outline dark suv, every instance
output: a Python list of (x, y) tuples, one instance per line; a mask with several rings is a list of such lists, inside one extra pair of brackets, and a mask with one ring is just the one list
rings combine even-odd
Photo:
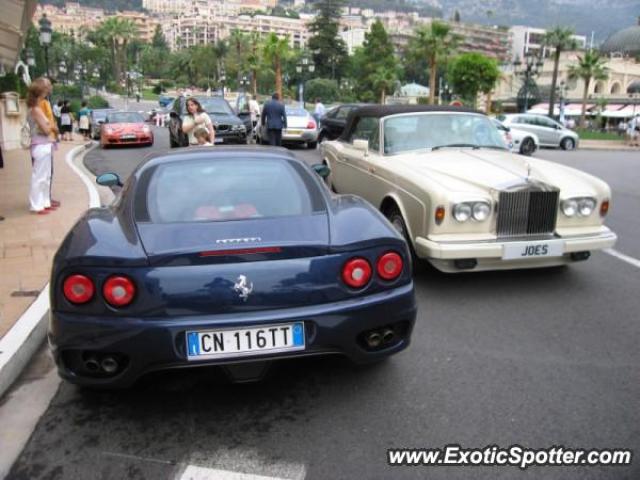
[[(220, 97), (195, 96), (194, 98), (201, 104), (203, 108), (212, 120), (215, 132), (215, 144), (227, 144), (231, 143), (242, 144), (246, 144), (248, 139), (247, 130), (245, 125), (241, 119), (235, 114), (227, 101)], [(188, 146), (187, 136), (182, 131), (182, 120), (187, 115), (186, 104), (187, 97), (178, 97), (173, 102), (169, 110), (170, 118), (168, 124), (170, 136), (170, 145), (172, 148)]]

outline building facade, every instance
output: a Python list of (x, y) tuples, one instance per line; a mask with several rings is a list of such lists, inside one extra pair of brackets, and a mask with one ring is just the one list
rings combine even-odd
[[(547, 58), (553, 53), (553, 49), (544, 46), (544, 37), (547, 31), (544, 29), (525, 26), (515, 26), (510, 28), (512, 40), (511, 62), (517, 58), (521, 59), (528, 55), (538, 56), (542, 55), (543, 58)], [(575, 41), (579, 50), (585, 49), (587, 45), (587, 38), (583, 35), (572, 35)]]

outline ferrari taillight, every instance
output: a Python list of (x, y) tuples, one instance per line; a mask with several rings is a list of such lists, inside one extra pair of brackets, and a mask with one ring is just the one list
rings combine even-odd
[(401, 256), (395, 252), (387, 252), (378, 259), (377, 266), (377, 274), (383, 279), (389, 281), (394, 280), (399, 277), (403, 269), (403, 261)]
[(93, 297), (95, 290), (93, 281), (85, 275), (75, 274), (66, 278), (63, 285), (63, 292), (66, 299), (70, 302), (76, 304), (83, 304), (89, 302)]
[(342, 272), (342, 279), (346, 285), (352, 288), (362, 288), (368, 284), (372, 275), (372, 270), (371, 266), (367, 260), (363, 258), (351, 258), (344, 266)]
[(115, 307), (124, 307), (132, 302), (136, 292), (135, 284), (128, 277), (122, 276), (113, 276), (108, 278), (103, 287), (103, 295), (107, 303)]

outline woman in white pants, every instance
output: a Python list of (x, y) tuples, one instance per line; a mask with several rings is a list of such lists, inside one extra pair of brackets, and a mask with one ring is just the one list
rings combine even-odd
[(40, 106), (42, 100), (46, 97), (48, 90), (42, 82), (34, 81), (29, 87), (27, 103), (29, 110), (27, 117), (31, 133), (31, 146), (32, 170), (29, 200), (31, 212), (39, 215), (46, 214), (53, 209), (50, 197), (51, 173), (53, 149), (53, 142), (50, 136), (53, 128)]

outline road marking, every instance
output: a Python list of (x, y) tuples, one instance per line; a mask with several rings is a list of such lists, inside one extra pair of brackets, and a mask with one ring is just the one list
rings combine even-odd
[[(275, 477), (242, 473), (238, 472), (210, 468), (200, 467), (192, 465), (188, 465), (188, 466), (179, 478), (179, 480), (294, 480), (292, 479), (284, 479), (280, 477)], [(299, 476), (295, 478), (304, 478), (304, 476), (300, 477)]]
[(79, 177), (86, 187), (89, 198), (89, 208), (95, 208), (101, 206), (99, 194), (97, 189), (95, 186), (86, 176), (73, 162), (74, 159), (77, 154), (86, 149), (85, 145), (81, 145), (70, 151), (65, 158), (67, 164)]
[(602, 251), (606, 253), (623, 261), (640, 269), (640, 260), (634, 258), (621, 253), (613, 249), (609, 248)]

